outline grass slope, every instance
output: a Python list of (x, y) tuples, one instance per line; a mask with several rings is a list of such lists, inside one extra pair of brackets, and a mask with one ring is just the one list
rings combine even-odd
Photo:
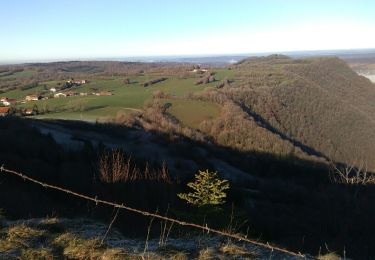
[(178, 119), (183, 125), (188, 126), (194, 128), (198, 128), (201, 123), (206, 120), (214, 119), (220, 115), (221, 107), (216, 103), (204, 101), (192, 100), (167, 99), (166, 99), (165, 102), (171, 104), (167, 111), (169, 113)]

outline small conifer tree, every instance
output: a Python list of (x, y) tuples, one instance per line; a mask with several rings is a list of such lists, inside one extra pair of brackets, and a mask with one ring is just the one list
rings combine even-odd
[(217, 177), (217, 172), (210, 172), (207, 170), (205, 171), (199, 171), (195, 176), (195, 181), (187, 184), (193, 191), (188, 193), (179, 193), (178, 197), (186, 201), (190, 204), (198, 206), (213, 205), (217, 205), (225, 203), (226, 192), (229, 188), (229, 184), (228, 180), (222, 180)]

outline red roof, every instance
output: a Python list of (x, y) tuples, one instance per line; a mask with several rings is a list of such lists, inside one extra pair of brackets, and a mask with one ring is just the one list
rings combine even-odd
[(0, 112), (1, 114), (5, 114), (9, 112), (9, 107), (0, 107)]

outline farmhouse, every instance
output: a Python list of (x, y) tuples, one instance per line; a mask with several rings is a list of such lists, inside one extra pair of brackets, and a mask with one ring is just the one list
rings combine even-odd
[(72, 92), (66, 92), (66, 96), (70, 97), (71, 96), (78, 96), (79, 94), (80, 93)]
[(0, 115), (1, 117), (5, 116), (9, 114), (9, 109), (11, 108), (7, 107), (0, 107)]
[(57, 91), (56, 88), (52, 87), (54, 88), (50, 88), (49, 90), (54, 93)]
[(26, 101), (37, 101), (41, 98), (40, 96), (36, 94), (31, 94), (33, 95), (27, 95), (25, 98)]
[(24, 110), (24, 114), (27, 115), (31, 115), (35, 112), (34, 111), (32, 108), (28, 108)]
[(113, 94), (109, 91), (101, 91), (98, 93), (96, 93), (96, 95), (101, 96), (110, 96)]
[(208, 71), (207, 69), (193, 69), (193, 71), (191, 72), (198, 73), (204, 73)]
[(207, 72), (209, 70), (201, 68), (201, 66), (199, 65), (194, 65), (193, 68), (194, 69), (190, 72), (202, 74), (203, 73)]
[(64, 93), (61, 92), (54, 94), (54, 98), (66, 97), (67, 95)]
[(78, 80), (74, 81), (73, 77), (72, 79), (68, 80), (66, 83), (70, 85), (74, 85), (79, 86), (79, 85), (88, 83), (88, 81), (86, 80)]
[(9, 106), (17, 103), (17, 101), (18, 100), (14, 99), (5, 98), (3, 102), (2, 100), (3, 105), (5, 106)]

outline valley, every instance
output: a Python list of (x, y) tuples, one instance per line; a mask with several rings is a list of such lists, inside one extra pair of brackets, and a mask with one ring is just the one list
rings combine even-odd
[[(272, 55), (263, 57), (252, 57), (224, 66), (177, 63), (144, 63), (87, 61), (13, 65), (0, 67), (0, 81), (2, 101), (5, 113), (0, 119), (1, 147), (0, 157), (5, 166), (49, 183), (149, 211), (169, 212), (171, 217), (224, 229), (233, 217), (238, 225), (233, 231), (297, 251), (303, 248), (307, 255), (317, 255), (323, 244), (339, 252), (345, 249), (356, 255), (365, 255), (362, 239), (352, 240), (360, 237), (365, 227), (367, 236), (371, 236), (373, 229), (367, 217), (375, 211), (371, 202), (374, 198), (372, 177), (375, 167), (375, 102), (375, 84), (351, 69), (360, 65), (334, 57), (293, 58), (283, 55)], [(7, 222), (28, 215), (34, 218), (42, 218), (49, 214), (57, 215), (61, 220), (81, 218), (94, 218), (97, 223), (108, 221), (112, 209), (76, 200), (53, 191), (46, 197), (45, 190), (1, 174), (3, 188), (0, 192), (2, 208), (6, 209)], [(202, 209), (184, 204), (177, 196), (198, 171), (204, 169), (212, 170), (231, 183), (227, 203), (218, 208)], [(113, 231), (143, 239), (144, 234), (150, 233), (152, 244), (160, 233), (159, 222), (147, 231), (149, 218), (122, 213), (120, 222), (116, 222)], [(171, 240), (184, 238), (187, 246), (187, 240), (196, 238), (198, 232), (176, 226), (171, 232)], [(117, 178), (108, 162), (114, 164), (127, 166)], [(216, 240), (206, 245), (219, 254), (221, 242)], [(103, 248), (95, 244), (97, 254), (104, 254)], [(348, 169), (349, 175), (342, 179), (340, 173)], [(125, 237), (120, 239), (131, 245), (133, 240)], [(354, 218), (358, 221), (354, 225), (345, 225)], [(34, 200), (43, 200), (38, 206), (32, 206)], [(60, 234), (46, 234), (50, 240)], [(356, 180), (352, 174), (366, 177)], [(193, 255), (198, 255), (202, 247), (198, 247)], [(52, 242), (50, 250), (57, 250)], [(133, 248), (135, 256), (141, 253)], [(148, 252), (158, 254), (157, 249)]]

